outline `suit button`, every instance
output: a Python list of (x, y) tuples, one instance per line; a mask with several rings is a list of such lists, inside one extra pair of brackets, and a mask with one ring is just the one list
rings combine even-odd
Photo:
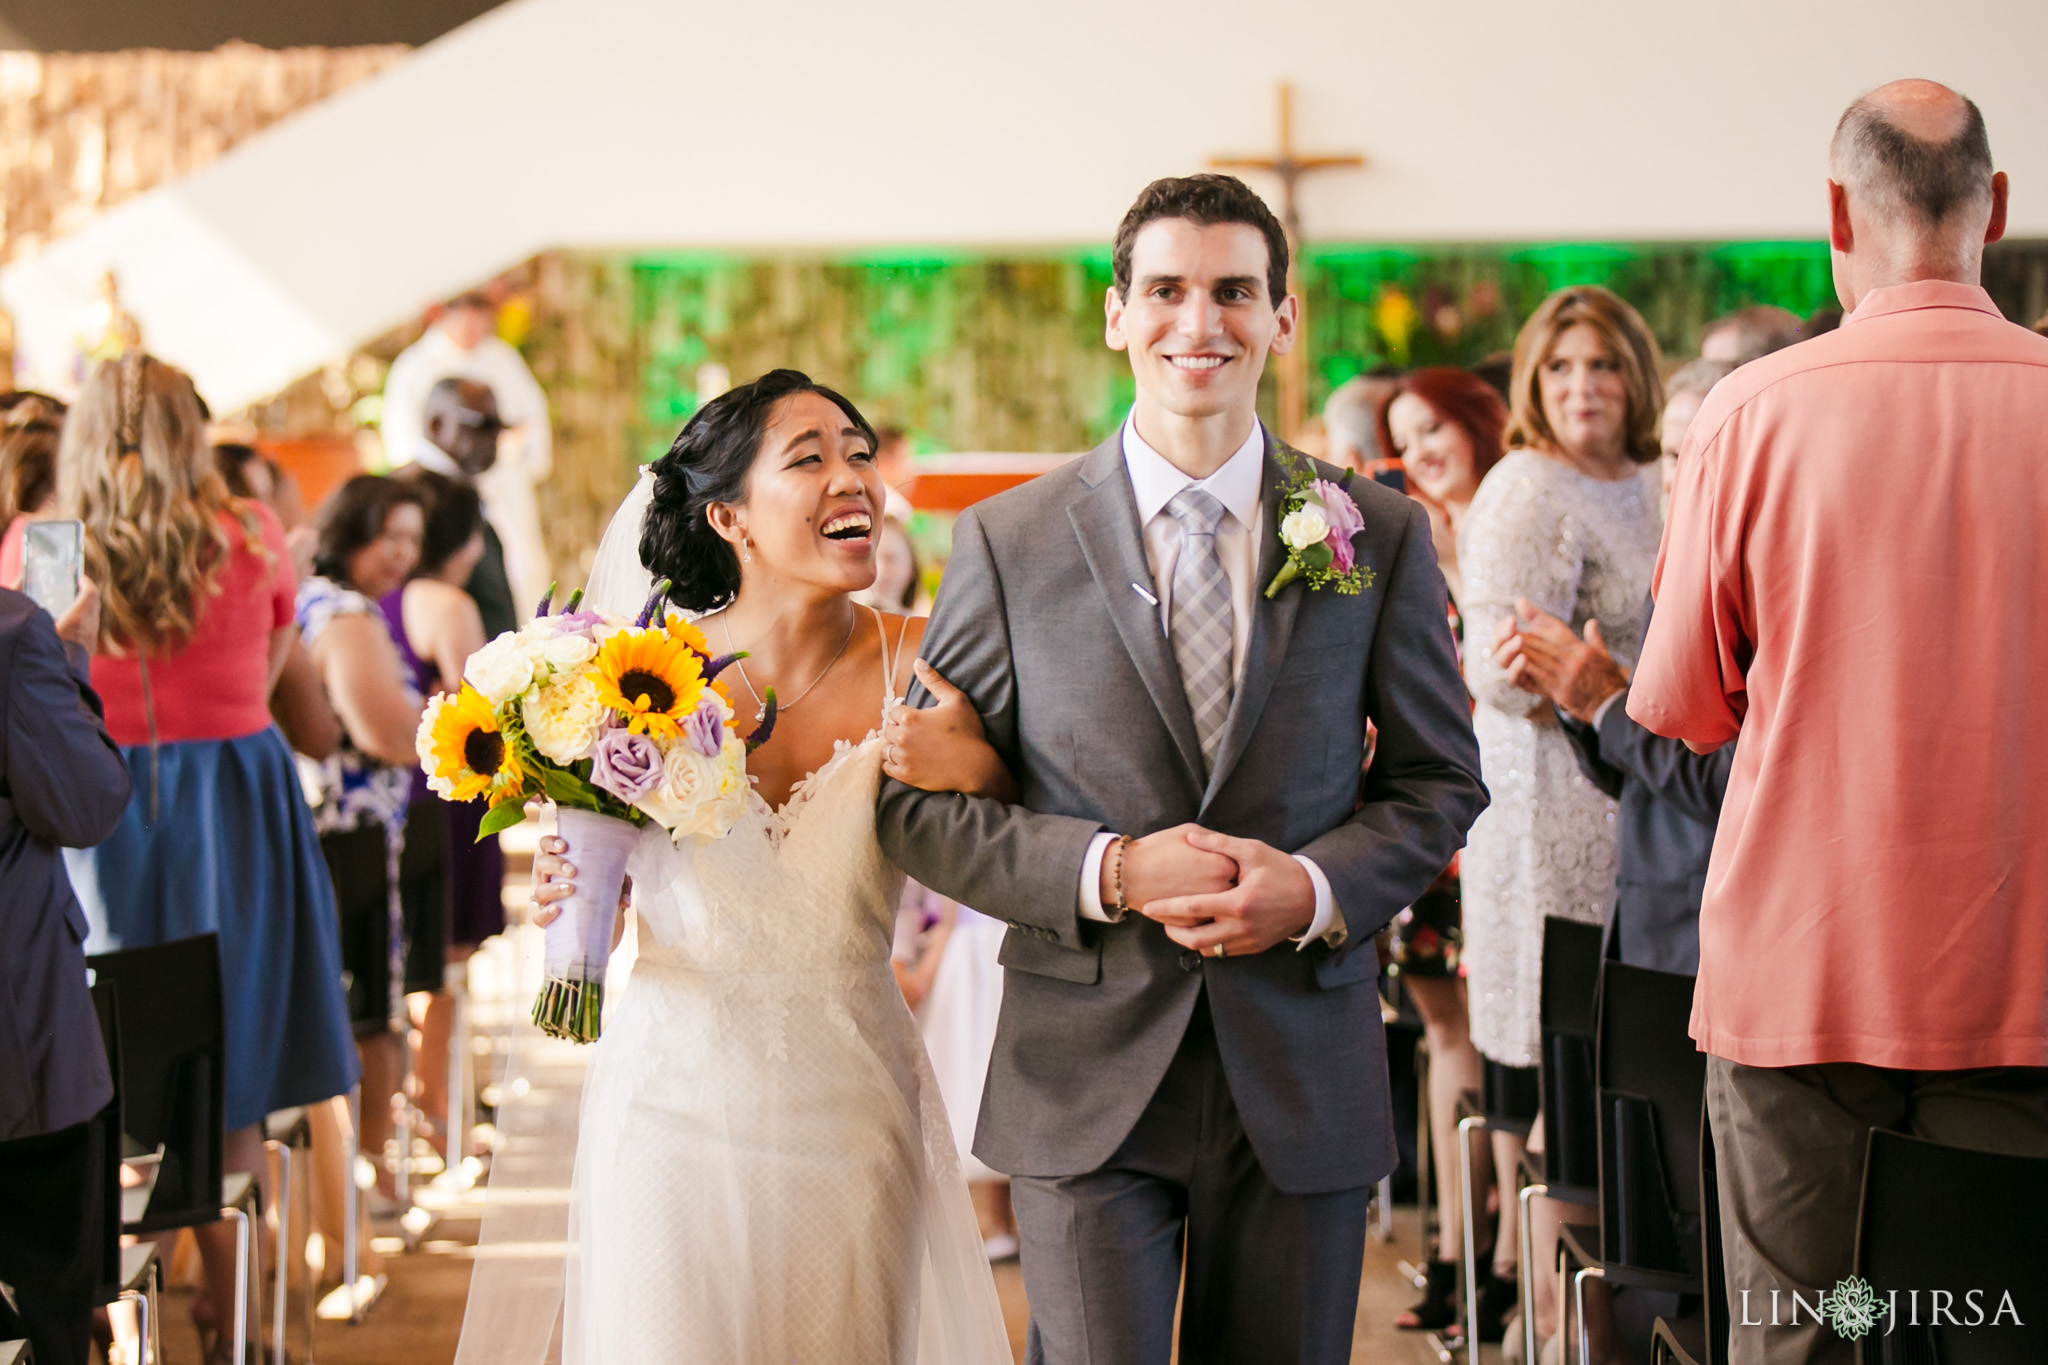
[(1179, 964), (1184, 971), (1192, 971), (1199, 967), (1201, 962), (1201, 955), (1191, 950), (1185, 950), (1180, 954)]

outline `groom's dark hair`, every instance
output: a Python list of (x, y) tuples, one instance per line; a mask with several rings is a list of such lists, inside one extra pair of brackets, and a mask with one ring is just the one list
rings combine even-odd
[(1132, 282), (1132, 254), (1135, 237), (1150, 222), (1163, 219), (1184, 219), (1201, 226), (1238, 222), (1258, 229), (1265, 237), (1269, 258), (1267, 278), (1270, 305), (1276, 308), (1286, 296), (1290, 254), (1285, 231), (1268, 204), (1248, 186), (1234, 176), (1205, 173), (1190, 176), (1155, 180), (1144, 189), (1122, 219), (1115, 238), (1113, 252), (1113, 282), (1119, 296), (1127, 300)]

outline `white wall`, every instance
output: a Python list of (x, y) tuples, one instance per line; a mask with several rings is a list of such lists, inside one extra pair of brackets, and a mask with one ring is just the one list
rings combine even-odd
[(512, 0), (386, 73), (250, 141), (184, 182), (146, 195), (0, 277), (24, 350), (40, 365), (67, 358), (100, 271), (113, 264), (153, 349), (190, 369), (219, 407), (257, 398), (448, 293), (547, 246), (711, 246), (758, 250), (923, 244), (997, 248), (1099, 243), (1145, 180), (1202, 168), (1211, 153), (1269, 150), (1276, 80), (1296, 83), (1298, 143), (1307, 150), (1364, 151), (1371, 167), (1316, 178), (1302, 196), (1311, 238), (1356, 241), (1818, 237), (1826, 141), (1841, 107), (1864, 88), (1908, 73), (1947, 80), (1983, 105), (1999, 162), (2014, 178), (2013, 235), (2048, 235), (2048, 5), (2036, 0), (1760, 0), (1425, 4), (1326, 0), (1038, 0), (1011, 8), (960, 0), (810, 0), (712, 5), (674, 0)]

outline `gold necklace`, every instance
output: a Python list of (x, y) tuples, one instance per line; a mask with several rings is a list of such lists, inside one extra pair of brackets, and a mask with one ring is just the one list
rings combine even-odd
[[(839, 649), (810, 685), (789, 702), (777, 701), (778, 715), (790, 711), (823, 681), (844, 655), (849, 647), (858, 624), (859, 617), (857, 608), (850, 619), (848, 632)], [(743, 660), (736, 660), (735, 665), (758, 705), (756, 720), (760, 721), (766, 717), (766, 701), (762, 692), (755, 687), (745, 669)], [(735, 653), (739, 652), (731, 634), (729, 622), (721, 611), (721, 628), (727, 639), (728, 650)]]

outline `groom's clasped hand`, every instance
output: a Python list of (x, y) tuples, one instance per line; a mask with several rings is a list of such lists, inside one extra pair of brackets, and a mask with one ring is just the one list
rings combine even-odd
[[(1161, 924), (1172, 941), (1204, 955), (1242, 956), (1258, 953), (1299, 934), (1312, 923), (1315, 903), (1314, 885), (1297, 860), (1259, 841), (1235, 838), (1188, 823), (1136, 839), (1102, 859), (1101, 904), (1107, 908), (1121, 903)], [(995, 783), (980, 771), (953, 771), (965, 755), (992, 761), (979, 716), (969, 699), (922, 659), (914, 667), (935, 704), (921, 709), (899, 703), (891, 707), (883, 729), (885, 771), (890, 777), (926, 791), (983, 791), (1006, 788), (1014, 801), (1014, 785), (1006, 769)]]

